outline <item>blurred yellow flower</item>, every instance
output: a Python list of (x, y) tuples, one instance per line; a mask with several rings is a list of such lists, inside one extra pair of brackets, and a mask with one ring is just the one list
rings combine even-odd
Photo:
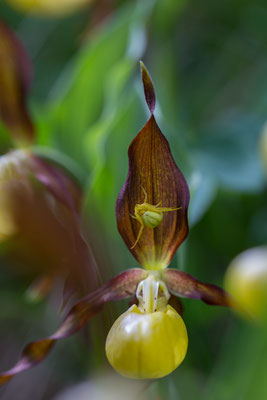
[(260, 152), (264, 167), (267, 175), (267, 122), (266, 122), (263, 127), (260, 138)]
[(237, 256), (230, 264), (226, 273), (225, 280), (225, 288), (232, 296), (234, 300), (232, 301), (236, 301), (235, 308), (244, 313), (248, 313), (254, 318), (262, 318), (266, 312), (267, 298), (267, 247), (256, 247), (258, 248), (253, 248), (246, 251)]
[(89, 0), (6, 0), (7, 3), (16, 9), (24, 13), (39, 15), (56, 16), (61, 16), (66, 15), (75, 11), (92, 2)]

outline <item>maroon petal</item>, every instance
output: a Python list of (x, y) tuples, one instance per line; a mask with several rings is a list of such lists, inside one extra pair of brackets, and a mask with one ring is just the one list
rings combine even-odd
[(27, 110), (26, 101), (27, 94), (31, 78), (31, 66), (25, 50), (20, 42), (6, 25), (0, 19), (0, 107), (0, 116), (4, 123), (7, 127), (14, 140), (20, 143), (31, 142), (34, 138), (34, 128), (30, 117)]
[(199, 299), (210, 305), (230, 306), (230, 299), (227, 293), (222, 289), (217, 286), (210, 284), (206, 284), (201, 282), (192, 276), (184, 272), (173, 269), (167, 269), (162, 272), (162, 278), (166, 284), (170, 292), (174, 295), (188, 298)]
[(81, 197), (82, 193), (76, 182), (68, 176), (66, 171), (63, 171), (60, 167), (47, 162), (34, 154), (30, 154), (29, 159), (34, 176), (40, 181), (53, 196), (56, 200), (63, 204), (75, 214), (79, 212), (81, 208)]
[(0, 375), (0, 385), (5, 383), (10, 380), (13, 376), (23, 371), (30, 369), (42, 361), (48, 354), (57, 340), (71, 336), (79, 330), (85, 324), (88, 319), (98, 312), (99, 312), (105, 302), (123, 299), (133, 296), (136, 290), (138, 283), (147, 276), (147, 272), (141, 269), (132, 269), (121, 273), (115, 277), (101, 288), (93, 292), (75, 304), (67, 315), (60, 327), (55, 333), (48, 337), (28, 344), (24, 349), (19, 360), (14, 367)]
[[(141, 64), (144, 89), (146, 100), (151, 113), (150, 119), (132, 142), (128, 150), (129, 162), (129, 169), (127, 179), (119, 194), (116, 205), (116, 214), (118, 230), (129, 249), (141, 265), (148, 269), (160, 269), (166, 267), (170, 262), (176, 250), (186, 237), (188, 232), (187, 212), (189, 201), (189, 190), (185, 178), (177, 166), (172, 156), (168, 142), (160, 130), (155, 120), (153, 113), (155, 105), (155, 95), (153, 85), (148, 73), (143, 64)], [(147, 194), (147, 203), (154, 205), (161, 203), (162, 207), (181, 209), (164, 213), (163, 220), (155, 229), (145, 227), (139, 241), (133, 248), (140, 229), (140, 223), (132, 217), (136, 205), (144, 203), (144, 189)]]

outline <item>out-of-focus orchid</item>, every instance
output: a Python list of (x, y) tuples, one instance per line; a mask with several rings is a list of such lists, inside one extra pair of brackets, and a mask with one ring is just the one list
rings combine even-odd
[(258, 321), (262, 320), (267, 314), (267, 247), (265, 246), (247, 249), (232, 260), (226, 272), (225, 279), (225, 286), (231, 296), (233, 303), (235, 309), (245, 316)]
[[(84, 285), (84, 275), (87, 271), (91, 278), (93, 271), (87, 245), (84, 240), (80, 229), (81, 191), (76, 182), (62, 168), (43, 159), (34, 154), (30, 147), (35, 138), (35, 129), (26, 105), (31, 73), (31, 66), (26, 51), (20, 42), (6, 25), (0, 20), (0, 119), (5, 130), (10, 134), (14, 146), (20, 149), (10, 151), (0, 157), (0, 243), (4, 242), (6, 255), (16, 260), (21, 274), (26, 272), (37, 279), (28, 294), (37, 297), (45, 295), (56, 277), (71, 274), (73, 286), (76, 278)], [(95, 280), (89, 278), (85, 290), (89, 291), (88, 283)], [(65, 293), (70, 292), (71, 288), (67, 284)], [(77, 278), (82, 269), (83, 278)]]
[(266, 121), (262, 129), (260, 137), (260, 153), (262, 160), (262, 162), (267, 176), (267, 123)]
[[(5, 256), (10, 260), (15, 262), (17, 274), (21, 276), (26, 275), (36, 279), (36, 280), (27, 293), (33, 298), (43, 296), (48, 292), (54, 281), (59, 276), (67, 276), (72, 272), (72, 279), (75, 279), (74, 269), (79, 276), (80, 269), (85, 273), (85, 265), (88, 261), (86, 254), (86, 245), (81, 236), (79, 217), (81, 206), (81, 190), (67, 174), (57, 166), (51, 165), (28, 151), (20, 149), (12, 151), (0, 157), (0, 242), (4, 247)], [(92, 269), (87, 266), (88, 270)]]
[(103, 286), (77, 302), (69, 312), (57, 331), (47, 338), (31, 343), (26, 346), (18, 363), (11, 369), (0, 375), (0, 383), (6, 382), (16, 374), (32, 367), (44, 359), (57, 340), (70, 336), (80, 329), (90, 317), (99, 311), (105, 302), (136, 297), (139, 305), (134, 305), (117, 319), (109, 332), (106, 343), (106, 354), (111, 365), (122, 375), (133, 378), (159, 378), (171, 373), (183, 360), (186, 354), (188, 341), (186, 327), (180, 315), (168, 303), (170, 295), (199, 299), (209, 304), (229, 306), (228, 297), (224, 291), (216, 286), (202, 283), (185, 272), (167, 268), (176, 250), (186, 237), (188, 232), (187, 211), (189, 200), (189, 190), (185, 179), (173, 160), (168, 142), (161, 132), (155, 120), (154, 113), (156, 99), (152, 81), (143, 63), (141, 63), (142, 76), (145, 96), (151, 115), (148, 121), (129, 146), (129, 170), (127, 179), (118, 197), (116, 211), (118, 229), (128, 248), (144, 269), (140, 268), (131, 269), (121, 273)]
[(92, 2), (92, 0), (59, 0), (55, 1), (51, 0), (6, 0), (6, 2), (16, 9), (24, 13), (36, 15), (41, 16), (63, 16), (75, 12), (84, 7)]

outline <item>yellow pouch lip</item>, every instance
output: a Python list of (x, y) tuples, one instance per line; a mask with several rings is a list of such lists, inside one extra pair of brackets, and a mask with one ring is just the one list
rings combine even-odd
[(180, 365), (186, 355), (188, 343), (188, 338), (185, 325), (180, 315), (168, 304), (164, 311), (158, 311), (150, 313), (143, 313), (135, 304), (132, 307), (118, 318), (113, 325), (108, 335), (106, 342), (106, 351), (107, 357), (110, 363), (117, 372), (126, 377), (136, 379), (153, 379), (160, 378), (169, 374)]

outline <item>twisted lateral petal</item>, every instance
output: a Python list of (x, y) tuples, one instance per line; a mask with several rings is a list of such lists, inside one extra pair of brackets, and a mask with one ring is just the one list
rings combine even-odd
[(86, 321), (100, 310), (103, 304), (109, 301), (113, 301), (131, 297), (135, 293), (138, 283), (146, 277), (148, 273), (141, 269), (133, 269), (121, 273), (112, 279), (101, 288), (89, 294), (74, 305), (56, 332), (48, 337), (28, 344), (24, 349), (18, 362), (14, 367), (0, 375), (0, 385), (5, 383), (10, 380), (13, 376), (25, 370), (32, 368), (43, 360), (48, 354), (57, 340), (68, 337), (72, 335), (82, 328)]
[(31, 77), (31, 66), (25, 50), (20, 42), (4, 23), (4, 22), (0, 20), (0, 94), (0, 117), (8, 129), (14, 140), (20, 143), (31, 142), (34, 138), (34, 128), (26, 107), (26, 99)]
[(210, 305), (230, 306), (230, 298), (228, 294), (222, 289), (214, 285), (202, 283), (192, 276), (184, 272), (173, 269), (168, 269), (161, 272), (161, 276), (168, 288), (170, 292), (174, 295), (188, 298), (199, 299)]
[[(132, 142), (128, 150), (129, 162), (129, 169), (126, 181), (119, 194), (116, 205), (116, 214), (118, 229), (128, 248), (141, 265), (148, 269), (160, 269), (166, 267), (170, 262), (176, 250), (186, 237), (188, 232), (187, 210), (189, 202), (189, 190), (185, 178), (175, 163), (170, 150), (169, 144), (156, 123), (153, 113), (156, 101), (153, 85), (149, 75), (143, 63), (141, 63), (142, 75), (145, 96), (151, 115), (148, 121)], [(137, 218), (132, 217), (135, 211), (135, 206), (144, 203), (150, 205), (159, 205), (159, 209), (172, 209), (165, 213), (162, 222), (155, 228), (144, 227), (139, 239), (140, 223)]]

